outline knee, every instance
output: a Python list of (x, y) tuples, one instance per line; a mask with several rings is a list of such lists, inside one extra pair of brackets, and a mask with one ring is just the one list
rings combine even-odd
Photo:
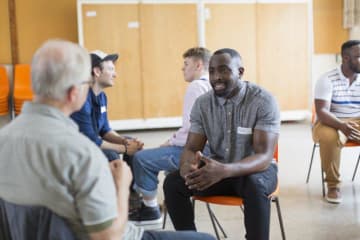
[(176, 190), (177, 187), (176, 186), (180, 183), (178, 182), (182, 179), (180, 175), (179, 176), (179, 171), (177, 171), (167, 174), (163, 184), (163, 189), (165, 194), (173, 191)]
[(323, 126), (317, 130), (317, 134), (319, 139), (319, 142), (324, 143), (326, 143), (337, 142), (338, 138), (338, 134), (336, 129), (327, 126)]
[(254, 174), (247, 176), (247, 177), (245, 185), (245, 198), (249, 198), (256, 197), (254, 198), (261, 197), (267, 197), (270, 193), (271, 190), (269, 189), (270, 185), (269, 179), (265, 179), (261, 174)]

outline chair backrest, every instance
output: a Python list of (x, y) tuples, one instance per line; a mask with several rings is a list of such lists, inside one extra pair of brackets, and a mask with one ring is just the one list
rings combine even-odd
[(20, 205), (8, 202), (0, 198), (0, 239), (18, 240), (35, 239), (33, 240), (47, 239), (70, 240), (76, 240), (75, 236), (72, 231), (68, 226), (64, 219), (60, 217), (47, 208), (39, 206), (30, 206)]
[[(31, 69), (29, 64), (17, 64), (15, 65), (14, 78), (14, 97), (17, 97), (18, 94), (23, 94), (23, 93), (32, 95), (31, 80)], [(21, 92), (17, 91), (20, 90), (21, 90)]]
[(278, 161), (278, 145), (276, 145), (276, 147), (274, 151), (274, 155), (273, 155), (277, 163)]
[(8, 97), (9, 93), (9, 81), (6, 69), (4, 66), (0, 66), (0, 91), (1, 97)]

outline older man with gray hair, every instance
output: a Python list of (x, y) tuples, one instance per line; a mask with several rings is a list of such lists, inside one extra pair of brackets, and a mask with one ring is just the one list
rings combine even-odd
[(78, 239), (84, 239), (171, 239), (212, 239), (209, 235), (190, 232), (148, 232), (127, 223), (129, 187), (132, 178), (129, 166), (118, 159), (109, 164), (101, 150), (85, 136), (79, 133), (77, 126), (68, 116), (81, 108), (86, 98), (90, 81), (90, 57), (86, 50), (73, 43), (59, 40), (52, 40), (47, 42), (36, 51), (32, 63), (32, 86), (36, 96), (33, 101), (25, 103), (21, 113), (16, 119), (0, 130), (0, 186), (0, 198), (11, 203), (30, 206), (44, 206), (67, 221)]

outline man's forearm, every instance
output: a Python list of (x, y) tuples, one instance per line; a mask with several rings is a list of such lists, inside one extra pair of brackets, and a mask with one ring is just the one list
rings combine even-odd
[(124, 153), (128, 152), (125, 150), (127, 150), (125, 145), (123, 144), (110, 143), (110, 142), (103, 140), (103, 141), (100, 147), (102, 148), (100, 149), (108, 149), (116, 151), (118, 153)]

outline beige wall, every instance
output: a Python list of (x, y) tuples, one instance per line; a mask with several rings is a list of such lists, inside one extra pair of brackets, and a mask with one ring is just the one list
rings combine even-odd
[(1, 38), (0, 43), (0, 64), (10, 64), (11, 62), (11, 55), (10, 34), (9, 20), (8, 9), (8, 0), (1, 0), (0, 3), (0, 34)]
[[(59, 38), (77, 42), (77, 23), (76, 0), (55, 0), (50, 2), (47, 0), (11, 0), (15, 2), (16, 8), (17, 35), (18, 39), (18, 59), (19, 63), (30, 63), (34, 51), (46, 40), (52, 38)], [(0, 0), (0, 34), (1, 38), (0, 45), (0, 63), (11, 63), (10, 40), (8, 6), (8, 0)]]

